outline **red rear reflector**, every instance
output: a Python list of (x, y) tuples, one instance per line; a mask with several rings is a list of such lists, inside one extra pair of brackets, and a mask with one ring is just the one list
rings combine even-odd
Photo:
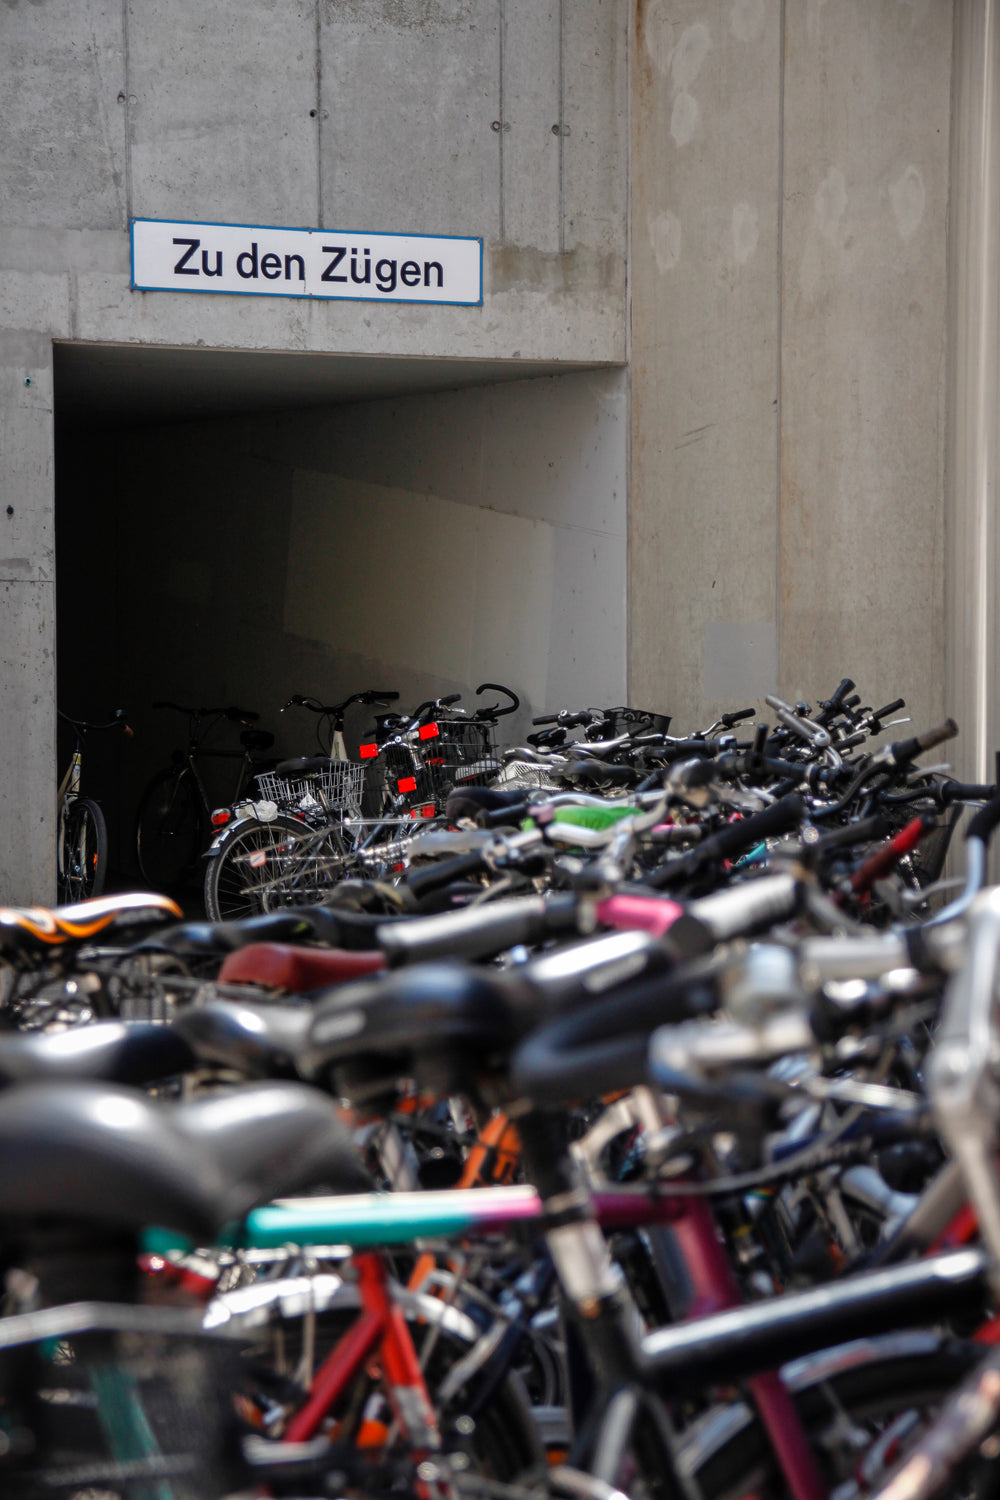
[(362, 760), (376, 757), (378, 753), (378, 746), (374, 743), (362, 744), (359, 749), (359, 755)]
[(416, 778), (411, 776), (398, 780), (398, 790), (400, 793), (416, 791)]
[(439, 736), (439, 727), (437, 723), (433, 722), (420, 727), (419, 732), (419, 738), (422, 740), (428, 740)]
[(435, 816), (435, 805), (432, 803), (423, 806), (420, 810), (420, 816), (425, 819), (432, 818)]
[(231, 820), (232, 814), (229, 809), (217, 809), (211, 813), (211, 823), (213, 827), (219, 827), (223, 826)]

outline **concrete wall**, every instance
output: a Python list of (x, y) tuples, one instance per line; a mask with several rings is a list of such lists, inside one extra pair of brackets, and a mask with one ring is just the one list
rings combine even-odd
[[(397, 689), (403, 706), (454, 691), (475, 707), (474, 689), (484, 680), (509, 684), (522, 698), (521, 713), (501, 723), (504, 743), (523, 737), (532, 715), (561, 705), (622, 702), (625, 690), (625, 487), (628, 436), (623, 373), (597, 372), (310, 413), (105, 434), (99, 447), (79, 433), (59, 447), (60, 699), (76, 713), (104, 717), (121, 702), (136, 730), (134, 741), (94, 745), (93, 785), (107, 806), (120, 863), (129, 869), (129, 832), (140, 787), (183, 738), (183, 720), (151, 710), (152, 700), (242, 704), (262, 712), (262, 724), (279, 734), (278, 753), (307, 753), (316, 723), (303, 711), (277, 712), (294, 691), (333, 701), (370, 686)], [(233, 768), (221, 766), (211, 800), (230, 801)], [(353, 745), (371, 713), (356, 710), (347, 727)], [(101, 573), (105, 580), (96, 611), (84, 608)], [(223, 727), (215, 746), (236, 746), (235, 735)]]
[[(0, 559), (3, 659), (0, 681), (0, 900), (35, 900), (52, 890), (55, 782), (52, 485), (52, 339), (187, 346), (612, 363), (625, 359), (627, 0), (212, 0), (173, 0), (169, 6), (122, 0), (15, 2), (0, 6), (0, 520), (7, 532)], [(255, 299), (251, 314), (242, 299), (130, 291), (128, 224), (132, 216), (483, 236), (486, 294), (481, 309)]]
[(847, 673), (873, 704), (904, 694), (918, 723), (936, 720), (947, 705), (943, 671), (943, 466), (945, 446), (946, 263), (952, 13), (948, 3), (887, 4), (861, 0), (638, 0), (633, 54), (632, 157), (632, 277), (631, 686), (635, 698), (657, 697), (685, 726), (711, 719), (720, 707), (758, 698), (775, 683), (786, 697), (825, 695)]

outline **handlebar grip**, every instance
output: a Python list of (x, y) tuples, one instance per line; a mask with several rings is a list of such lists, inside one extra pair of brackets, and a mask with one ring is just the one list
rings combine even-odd
[[(734, 857), (766, 839), (780, 836), (797, 828), (803, 815), (804, 805), (801, 796), (792, 792), (767, 809), (704, 839), (687, 857), (659, 867), (644, 882), (654, 889), (661, 889), (696, 876), (708, 864)], [(758, 886), (764, 882), (758, 880), (752, 883)]]
[(461, 700), (461, 693), (454, 693), (442, 697), (436, 700), (437, 704), (442, 707), (446, 707), (458, 702)]
[(987, 844), (1000, 819), (1000, 794), (998, 794), (972, 818), (965, 832), (966, 839), (975, 838)]
[(890, 830), (889, 820), (883, 814), (877, 814), (833, 830), (819, 839), (813, 847), (813, 854), (820, 859), (838, 849), (860, 843), (864, 843), (884, 838)]
[(987, 802), (991, 800), (997, 795), (998, 789), (996, 784), (987, 785), (981, 784), (966, 784), (955, 782), (949, 782), (942, 785), (940, 789), (940, 798), (943, 804), (947, 805), (957, 802)]
[(751, 931), (761, 925), (784, 920), (793, 915), (798, 906), (799, 894), (798, 883), (792, 874), (783, 873), (758, 878), (693, 901), (688, 906), (686, 917), (674, 924), (667, 936), (672, 941), (682, 921), (693, 919), (709, 932), (716, 943)]
[(833, 708), (839, 706), (847, 696), (847, 695), (853, 691), (856, 685), (854, 681), (849, 678), (845, 677), (840, 683), (828, 701), (828, 707)]
[(238, 722), (256, 722), (260, 717), (259, 713), (251, 710), (247, 710), (235, 705), (225, 708), (225, 717), (231, 721)]
[(414, 897), (419, 900), (467, 876), (479, 874), (487, 867), (481, 852), (473, 852), (438, 862), (427, 868), (409, 872), (400, 884)]
[(559, 714), (551, 714), (532, 718), (532, 726), (554, 725), (559, 722)]
[(890, 715), (905, 707), (905, 699), (899, 698), (887, 704), (876, 711), (871, 715), (872, 719), (878, 721), (886, 718)]
[(892, 756), (896, 764), (909, 760), (926, 750), (931, 749), (957, 735), (959, 731), (955, 719), (949, 718), (939, 726), (904, 741), (895, 742), (891, 747)]
[(517, 827), (528, 815), (533, 804), (530, 798), (526, 797), (523, 801), (481, 813), (477, 816), (476, 821), (479, 826), (486, 829), (492, 829), (507, 826)]
[(791, 794), (758, 813), (707, 838), (699, 847), (697, 852), (700, 859), (727, 859), (748, 849), (768, 838), (780, 836), (797, 828), (804, 814), (804, 803), (800, 796)]
[(398, 701), (400, 695), (398, 691), (386, 690), (369, 690), (361, 696), (362, 703), (372, 704), (378, 702), (391, 702)]
[(704, 1009), (698, 986), (692, 985), (689, 975), (675, 980), (661, 974), (651, 980), (646, 978), (608, 993), (607, 998), (578, 1007), (538, 1028), (514, 1053), (509, 1071), (516, 1094), (551, 1107), (600, 1096), (647, 1080), (646, 1059), (650, 1033), (663, 1024), (690, 1019)]
[(439, 958), (461, 957), (474, 959), (498, 953), (518, 943), (534, 943), (555, 932), (576, 932), (578, 903), (575, 896), (548, 898), (529, 896), (511, 898), (498, 904), (465, 908), (459, 911), (389, 923), (378, 928), (378, 942), (391, 966)]
[(731, 727), (736, 724), (754, 715), (755, 710), (752, 708), (747, 708), (742, 710), (721, 714), (720, 719), (721, 723), (727, 727)]

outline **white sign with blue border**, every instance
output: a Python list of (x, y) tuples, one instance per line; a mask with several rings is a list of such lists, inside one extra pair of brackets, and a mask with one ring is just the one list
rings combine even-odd
[(477, 238), (349, 232), (135, 219), (131, 220), (132, 284), (133, 289), (467, 305), (482, 304), (482, 240)]

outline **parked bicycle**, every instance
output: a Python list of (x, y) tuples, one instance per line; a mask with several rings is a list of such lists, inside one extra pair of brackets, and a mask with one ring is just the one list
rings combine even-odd
[(316, 735), (322, 754), (285, 760), (257, 776), (256, 797), (219, 813), (219, 831), (208, 849), (204, 880), (204, 898), (207, 915), (214, 920), (233, 919), (281, 906), (316, 900), (341, 877), (343, 857), (363, 838), (362, 804), (366, 765), (348, 760), (344, 732), (346, 711), (354, 705), (388, 705), (400, 697), (394, 690), (363, 690), (331, 706), (310, 695), (295, 694), (283, 705), (282, 712), (297, 706), (316, 715)]
[[(236, 706), (205, 708), (185, 707), (171, 701), (157, 701), (153, 709), (166, 709), (187, 716), (189, 723), (187, 747), (173, 751), (172, 764), (153, 775), (139, 801), (135, 829), (136, 856), (141, 876), (153, 890), (173, 891), (193, 870), (198, 857), (207, 842), (213, 812), (202, 771), (203, 761), (235, 761), (239, 765), (229, 801), (237, 801), (260, 766), (259, 756), (273, 746), (274, 735), (255, 726), (260, 714)], [(240, 727), (240, 751), (207, 746), (206, 742), (216, 727), (224, 722)]]
[(99, 803), (81, 793), (85, 739), (88, 731), (101, 731), (119, 728), (131, 735), (123, 710), (119, 709), (108, 723), (96, 724), (75, 720), (59, 709), (58, 717), (74, 730), (75, 743), (69, 764), (58, 788), (57, 801), (57, 890), (60, 903), (75, 903), (101, 894), (106, 877), (108, 858), (108, 832), (105, 818)]

